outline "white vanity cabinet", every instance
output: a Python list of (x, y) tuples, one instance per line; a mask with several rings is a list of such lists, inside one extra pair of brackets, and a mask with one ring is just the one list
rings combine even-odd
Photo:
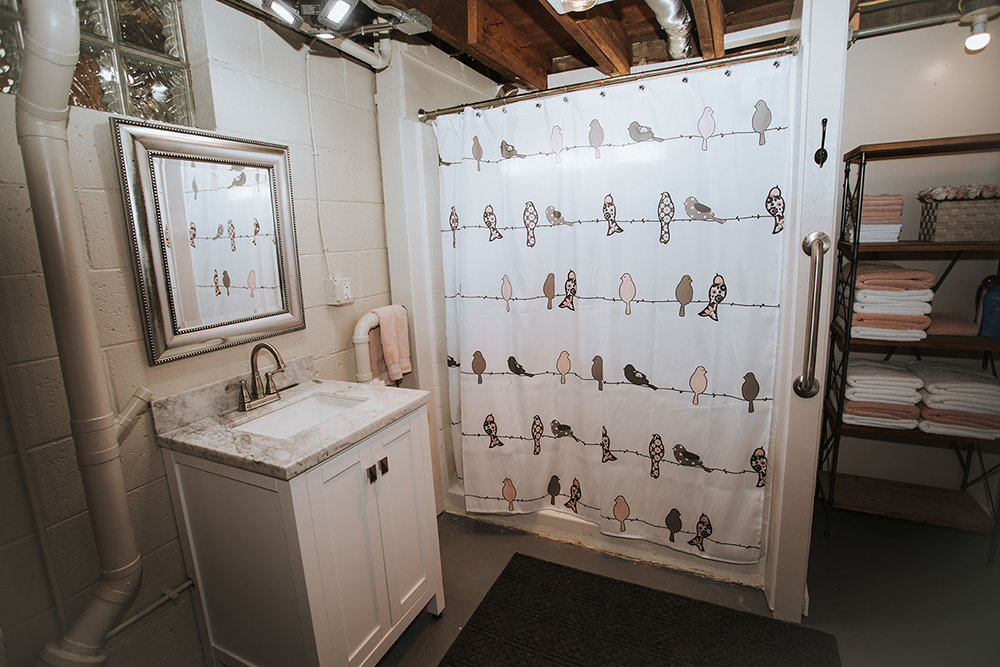
[(426, 406), (421, 407), (288, 481), (168, 449), (163, 450), (188, 566), (201, 598), (201, 621), (209, 664), (262, 667), (325, 666), (357, 667), (374, 665), (425, 606), (436, 615), (443, 611), (443, 589), (431, 474)]

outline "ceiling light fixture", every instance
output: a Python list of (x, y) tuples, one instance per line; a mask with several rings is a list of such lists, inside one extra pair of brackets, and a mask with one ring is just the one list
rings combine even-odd
[(997, 4), (997, 0), (960, 0), (958, 8), (962, 15), (959, 24), (971, 26), (971, 34), (965, 39), (965, 47), (968, 52), (973, 53), (983, 50), (990, 43), (990, 35), (986, 28), (986, 23), (1000, 14), (1000, 4)]
[(267, 0), (263, 4), (271, 10), (271, 12), (286, 23), (294, 28), (298, 28), (302, 25), (303, 21), (302, 17), (293, 9), (287, 4), (281, 0)]
[(320, 23), (335, 30), (339, 30), (343, 25), (357, 4), (358, 0), (328, 0), (321, 10), (317, 17)]

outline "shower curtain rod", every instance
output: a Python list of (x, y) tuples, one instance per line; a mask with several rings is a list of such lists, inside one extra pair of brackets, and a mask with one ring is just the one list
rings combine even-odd
[(788, 54), (798, 54), (799, 43), (797, 39), (789, 43), (779, 46), (740, 54), (719, 59), (687, 64), (681, 64), (613, 78), (608, 78), (563, 86), (558, 88), (492, 99), (470, 104), (461, 105), (430, 111), (418, 110), (417, 117), (423, 123), (445, 115), (460, 113), (467, 108), (486, 109), (511, 103), (533, 99), (537, 99), (584, 90), (632, 82), (664, 75), (725, 66), (738, 63), (755, 61)]

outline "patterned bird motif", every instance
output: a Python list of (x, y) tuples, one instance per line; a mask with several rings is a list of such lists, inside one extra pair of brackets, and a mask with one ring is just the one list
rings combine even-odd
[(631, 315), (630, 305), (636, 294), (636, 288), (632, 279), (629, 273), (624, 273), (621, 278), (621, 281), (619, 289), (619, 296), (625, 303), (625, 315)]
[(765, 209), (774, 219), (774, 227), (771, 234), (776, 234), (782, 231), (784, 223), (784, 217), (785, 203), (781, 194), (780, 188), (776, 185), (768, 193), (765, 203)]
[(748, 401), (748, 413), (753, 413), (754, 411), (753, 400), (758, 396), (759, 390), (759, 385), (753, 373), (749, 371), (744, 377), (744, 382), (742, 386), (742, 395), (744, 399)]
[(452, 231), (453, 235), (453, 248), (457, 248), (457, 230), (459, 226), (459, 217), (456, 211), (456, 207), (452, 205), (449, 220), (449, 225)]
[(533, 455), (539, 455), (541, 450), (541, 438), (544, 432), (544, 427), (540, 417), (540, 415), (534, 415), (532, 423), (531, 432), (534, 443)]
[(483, 156), (483, 150), (479, 140), (478, 136), (474, 136), (473, 139), (472, 154), (477, 163), (477, 171), (481, 171), (481, 160)]
[(260, 224), (256, 217), (254, 219), (254, 228), (253, 245), (257, 246), (257, 237), (260, 231)]
[(216, 235), (212, 238), (215, 239), (219, 239), (225, 234), (225, 230), (223, 225), (220, 223), (217, 227)]
[(511, 372), (517, 375), (528, 377), (534, 377), (534, 374), (528, 373), (525, 370), (522, 365), (518, 362), (514, 356), (509, 356), (508, 361), (508, 366)]
[(714, 113), (710, 106), (705, 108), (698, 122), (698, 131), (703, 140), (702, 147), (703, 152), (708, 150), (708, 138), (714, 134), (716, 127), (716, 123), (714, 117)]
[(473, 372), (478, 376), (478, 380), (477, 384), (482, 384), (482, 375), (485, 371), (487, 366), (485, 359), (480, 351), (476, 350), (474, 353), (471, 367)]
[(758, 480), (755, 488), (760, 488), (765, 486), (767, 467), (767, 457), (763, 448), (758, 447), (758, 448), (754, 450), (750, 459), (750, 465), (753, 470), (758, 473)]
[(642, 125), (637, 121), (632, 121), (628, 127), (630, 138), (635, 142), (640, 142), (652, 140), (658, 142), (664, 141), (664, 139), (655, 136), (653, 132), (649, 127)]
[(555, 296), (555, 277), (554, 273), (549, 273), (543, 285), (543, 293), (547, 300), (547, 309), (552, 310), (552, 303)]
[(560, 308), (566, 308), (572, 311), (575, 310), (574, 303), (574, 297), (576, 296), (577, 288), (577, 279), (574, 271), (570, 270), (567, 275), (565, 286), (566, 295), (563, 301), (559, 305)]
[(584, 445), (585, 443), (574, 435), (571, 425), (563, 424), (554, 419), (550, 424), (550, 428), (553, 434), (556, 438), (569, 437)]
[(513, 502), (516, 497), (516, 490), (512, 482), (509, 478), (504, 478), (502, 493), (504, 499), (508, 501), (509, 505), (509, 511), (513, 512), (514, 510)]
[(492, 205), (487, 205), (484, 210), (483, 218), (485, 224), (490, 231), (490, 242), (503, 238), (502, 234), (497, 229), (497, 219), (493, 209)]
[(625, 533), (626, 529), (625, 521), (629, 518), (630, 513), (630, 509), (623, 495), (616, 496), (613, 512), (614, 517), (620, 522), (620, 531)]
[(689, 385), (694, 392), (693, 405), (698, 405), (699, 401), (699, 396), (706, 391), (708, 385), (707, 372), (704, 366), (699, 365), (695, 370), (689, 380)]
[(504, 446), (504, 445), (497, 436), (498, 431), (498, 427), (492, 414), (488, 414), (484, 421), (483, 427), (485, 432), (490, 438), (490, 443), (489, 448), (493, 448), (499, 446)]
[(660, 224), (660, 243), (667, 244), (670, 238), (669, 224), (673, 219), (675, 212), (675, 207), (669, 192), (663, 192), (659, 201), (657, 209), (658, 217)]
[(685, 316), (685, 306), (689, 304), (693, 298), (692, 278), (688, 275), (683, 275), (675, 289), (675, 296), (680, 306), (679, 314), (680, 318)]
[(614, 203), (612, 195), (608, 194), (604, 199), (603, 207), (602, 208), (604, 217), (608, 223), (608, 229), (607, 236), (611, 236), (616, 233), (620, 233), (624, 231), (616, 222), (616, 207)]
[(557, 370), (561, 376), (560, 384), (566, 384), (566, 375), (571, 371), (571, 360), (568, 351), (564, 350), (559, 355), (556, 365)]
[(574, 478), (569, 494), (570, 500), (563, 505), (570, 509), (575, 513), (578, 513), (577, 504), (581, 498), (582, 494), (581, 491), (581, 487), (578, 479)]
[(233, 221), (229, 219), (227, 226), (228, 235), (230, 239), (231, 243), (231, 251), (236, 253), (236, 245), (235, 241), (236, 237), (235, 227)]
[(502, 298), (506, 301), (506, 312), (510, 313), (510, 300), (512, 296), (512, 286), (506, 273), (502, 278), (501, 293)]
[(231, 279), (229, 275), (227, 270), (223, 270), (223, 284), (226, 289), (227, 296), (230, 296)]
[(590, 124), (589, 141), (590, 145), (595, 148), (595, 159), (600, 159), (600, 147), (604, 140), (604, 131), (597, 119), (593, 119)]
[(214, 276), (213, 280), (214, 282), (215, 296), (220, 296), (221, 292), (218, 271), (214, 269)]
[(676, 508), (672, 508), (665, 519), (665, 525), (670, 532), (669, 539), (671, 543), (675, 541), (674, 537), (677, 532), (680, 532), (683, 526), (680, 511)]
[(649, 382), (647, 377), (641, 372), (635, 369), (632, 364), (627, 364), (623, 369), (626, 379), (633, 384), (640, 386), (645, 386), (653, 390), (657, 390), (659, 388), (649, 383)]
[(561, 487), (558, 476), (554, 475), (551, 478), (547, 488), (547, 494), (551, 497), (550, 504), (555, 506), (555, 500), (561, 491)]
[(169, 227), (164, 227), (164, 244), (168, 249), (172, 248), (172, 244), (170, 232)]
[(690, 219), (695, 220), (711, 220), (723, 225), (726, 220), (715, 217), (710, 207), (701, 203), (693, 196), (689, 196), (685, 201), (685, 210)]
[(659, 434), (653, 434), (649, 446), (649, 454), (651, 461), (650, 476), (653, 478), (658, 478), (660, 474), (660, 461), (663, 459), (665, 451)]
[(567, 222), (563, 217), (560, 211), (557, 210), (551, 205), (545, 209), (546, 219), (552, 226), (566, 224), (570, 226), (574, 225), (573, 221)]
[(518, 153), (513, 145), (509, 144), (503, 139), (500, 146), (501, 155), (503, 159), (509, 159), (515, 157), (523, 159), (527, 156)]
[(715, 321), (718, 321), (717, 309), (727, 295), (727, 287), (724, 279), (720, 274), (716, 274), (712, 284), (709, 289), (708, 299), (709, 303), (699, 314), (699, 316), (708, 317)]
[(673, 449), (674, 458), (680, 465), (688, 467), (699, 467), (709, 473), (713, 472), (705, 466), (699, 455), (687, 451), (682, 444), (676, 444)]
[(191, 222), (189, 229), (189, 241), (192, 248), (196, 248), (195, 242), (196, 236), (197, 234), (195, 222)]
[(563, 149), (563, 134), (560, 126), (557, 125), (553, 127), (550, 138), (551, 146), (552, 150), (555, 155), (556, 163), (560, 164), (561, 160), (560, 155)]
[(526, 243), (528, 247), (534, 247), (536, 242), (535, 237), (535, 228), (538, 222), (538, 214), (532, 201), (527, 201), (525, 207), (523, 214), (523, 222), (527, 232), (527, 239)]
[(756, 103), (754, 112), (751, 123), (753, 131), (759, 133), (759, 145), (765, 145), (765, 132), (771, 122), (772, 118), (771, 112), (764, 100), (760, 100)]
[(601, 443), (602, 451), (602, 463), (618, 460), (611, 452), (610, 447), (611, 442), (605, 427), (602, 425), (602, 439)]
[(703, 544), (704, 540), (710, 537), (713, 531), (711, 523), (708, 516), (706, 514), (702, 513), (697, 524), (695, 537), (691, 540), (688, 543), (697, 547), (701, 552), (705, 551)]
[(604, 380), (603, 365), (603, 359), (600, 355), (596, 355), (593, 359), (592, 370), (591, 370), (593, 378), (598, 381), (598, 387), (599, 391), (603, 391)]

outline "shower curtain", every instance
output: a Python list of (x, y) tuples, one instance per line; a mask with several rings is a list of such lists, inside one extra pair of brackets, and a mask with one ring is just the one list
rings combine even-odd
[(603, 534), (644, 540), (711, 559), (747, 564), (761, 558), (761, 530), (778, 336), (785, 203), (782, 192), (791, 184), (791, 57), (671, 75), (439, 117), (435, 122), (439, 151), (447, 336), (454, 429), (462, 444), (461, 476), (468, 512), (505, 514), (554, 509), (597, 523)]

